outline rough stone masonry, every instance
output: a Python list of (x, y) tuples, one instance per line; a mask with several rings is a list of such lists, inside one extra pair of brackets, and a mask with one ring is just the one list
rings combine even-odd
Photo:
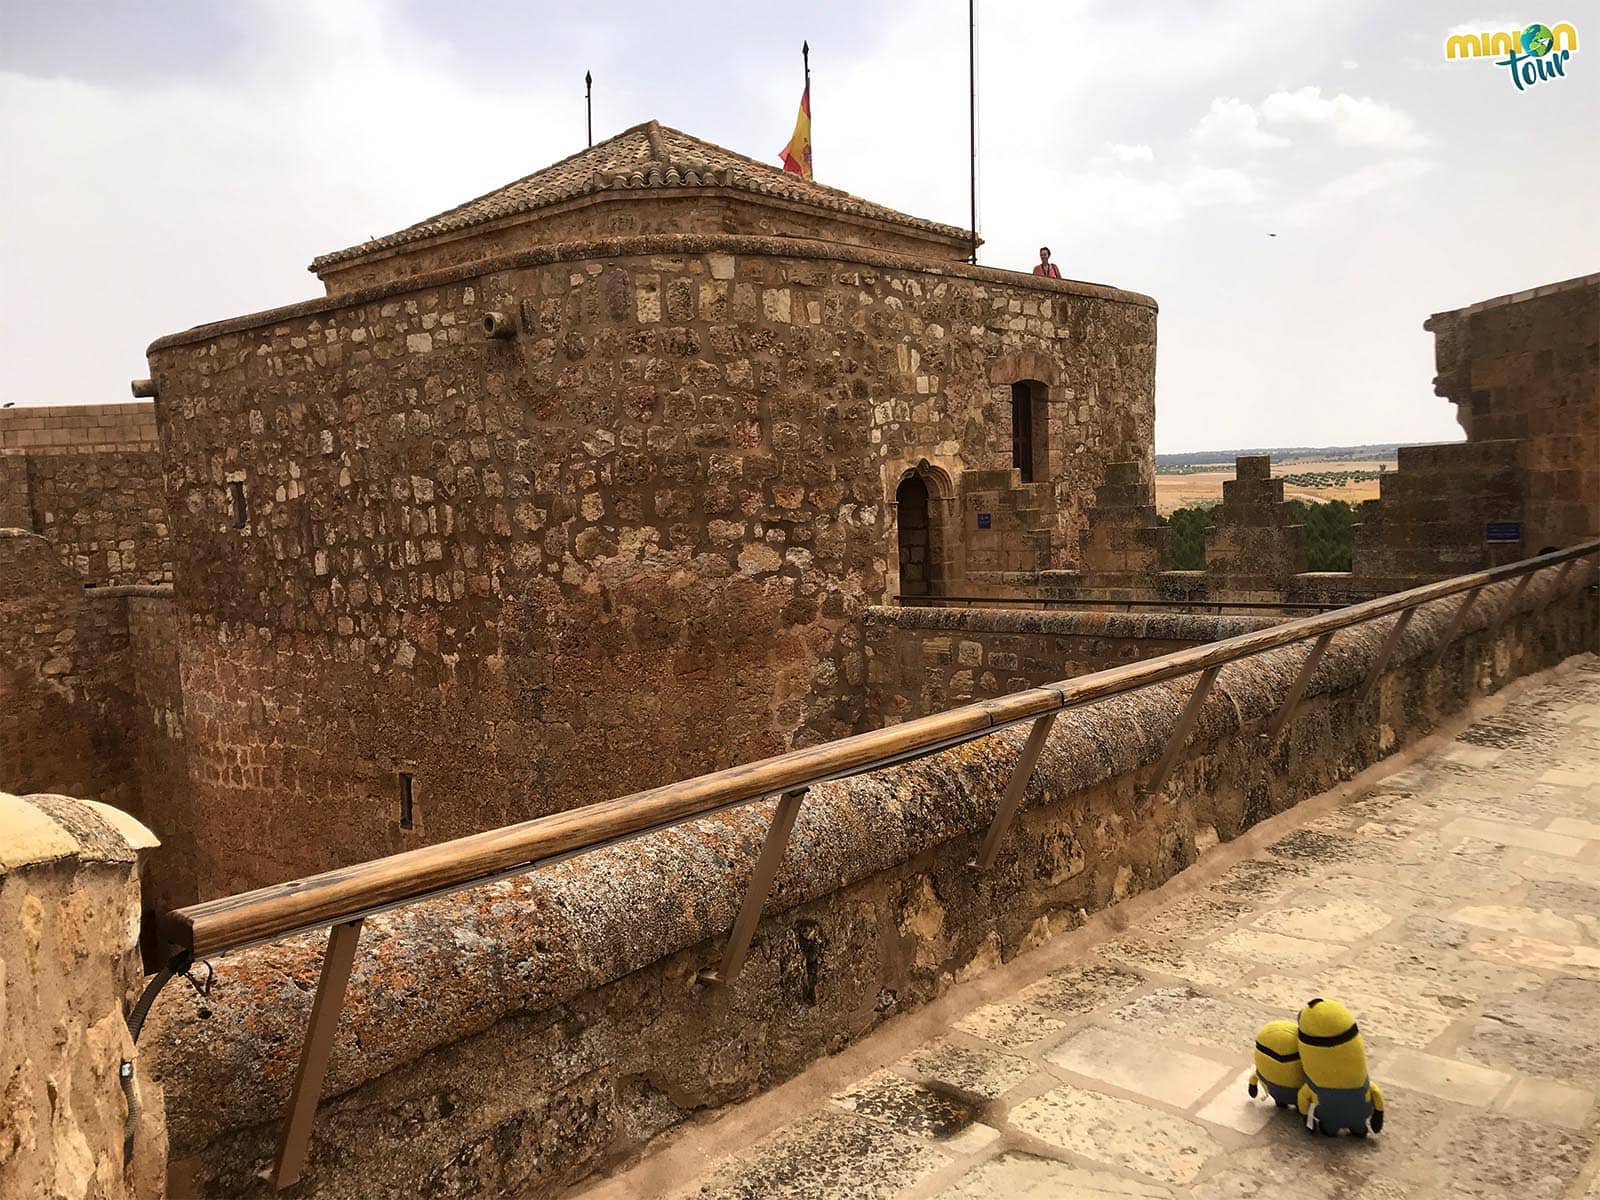
[[(866, 719), (861, 613), (900, 591), (896, 493), (908, 476), (930, 493), (928, 521), (947, 526), (965, 471), (1013, 475), (1012, 384), (1025, 378), (1044, 399), (1032, 429), (1052, 477), (1037, 484), (1046, 558), (1074, 555), (1084, 501), (1110, 461), (1149, 461), (1153, 426), (1154, 302), (1129, 292), (965, 266), (963, 236), (800, 181), (793, 196), (740, 188), (739, 175), (771, 170), (731, 159), (711, 205), (675, 209), (680, 230), (572, 240), (566, 221), (527, 224), (513, 254), (494, 237), (472, 258), (456, 229), (427, 232), (467, 260), (162, 339), (150, 348), (178, 572), (177, 625), (200, 892), (215, 895), (577, 805), (861, 728)], [(649, 230), (673, 225), (654, 208), (700, 191), (680, 181), (637, 186), (590, 213), (609, 228), (629, 212)], [(616, 142), (721, 162), (728, 151), (644, 126)], [(707, 230), (720, 205), (751, 205), (746, 232)], [(872, 248), (887, 227), (916, 236), (924, 258)], [(396, 821), (401, 774), (413, 789), (412, 828)], [(800, 219), (823, 209), (825, 228)]]

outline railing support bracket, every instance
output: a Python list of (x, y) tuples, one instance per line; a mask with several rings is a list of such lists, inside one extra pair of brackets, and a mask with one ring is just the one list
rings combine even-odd
[(1458, 606), (1452, 617), (1440, 643), (1430, 661), (1430, 667), (1437, 667), (1443, 659), (1449, 647), (1459, 635), (1469, 613), (1481, 594), (1482, 588), (1478, 587), (1469, 591)]
[(776, 808), (720, 966), (714, 969), (703, 969), (698, 976), (699, 983), (727, 986), (733, 983), (741, 971), (804, 797), (808, 789), (801, 788), (783, 793)]
[(1039, 758), (1058, 713), (1050, 712), (1038, 718), (1033, 722), (1005, 792), (1002, 797), (976, 860), (980, 869), (990, 869), (997, 857), (1000, 843), (1021, 804)]
[(1312, 677), (1334, 636), (1333, 631), (1321, 635), (1315, 641), (1275, 716), (1262, 736), (1267, 743), (1276, 742), (1292, 718)]
[(1519, 578), (1507, 603), (1504, 612), (1506, 619), (1515, 617), (1520, 609), (1523, 597), (1536, 572), (1530, 571)]
[(1403, 609), (1386, 637), (1368, 671), (1358, 695), (1358, 702), (1364, 702), (1374, 691), (1388, 662), (1416, 611), (1415, 606)]
[(1147, 781), (1137, 789), (1141, 795), (1154, 795), (1161, 791), (1187, 742), (1210, 690), (1221, 669), (1221, 664), (1203, 669), (1173, 730), (1161, 759)]
[(278, 1191), (297, 1183), (307, 1158), (314, 1119), (323, 1084), (363, 922), (360, 918), (330, 927), (329, 937), (295, 1080), (272, 1181)]

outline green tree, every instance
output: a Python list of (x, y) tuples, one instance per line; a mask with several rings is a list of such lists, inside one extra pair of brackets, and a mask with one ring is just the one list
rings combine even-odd
[(1358, 510), (1345, 501), (1313, 502), (1293, 500), (1288, 502), (1292, 522), (1305, 526), (1307, 553), (1307, 569), (1311, 571), (1349, 572), (1352, 568), (1353, 554), (1353, 530), (1358, 521)]
[(1212, 520), (1212, 505), (1199, 505), (1176, 510), (1168, 517), (1159, 517), (1160, 521), (1172, 529), (1171, 543), (1173, 568), (1180, 570), (1200, 570), (1204, 568), (1204, 542), (1205, 530)]
[[(1305, 526), (1308, 570), (1318, 572), (1349, 572), (1353, 567), (1353, 530), (1359, 519), (1358, 509), (1344, 501), (1313, 502), (1293, 500), (1288, 502), (1291, 523)], [(1204, 570), (1205, 528), (1213, 522), (1213, 505), (1197, 505), (1176, 510), (1170, 516), (1160, 517), (1161, 523), (1170, 527), (1173, 568), (1180, 570)]]

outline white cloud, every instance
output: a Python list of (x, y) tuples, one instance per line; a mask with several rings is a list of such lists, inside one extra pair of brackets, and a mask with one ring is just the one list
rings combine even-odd
[(1518, 21), (1508, 17), (1503, 16), (1496, 18), (1477, 19), (1453, 26), (1445, 31), (1445, 37), (1466, 34), (1480, 35), (1486, 32), (1506, 32), (1525, 28), (1526, 22)]
[(1061, 191), (1070, 198), (1074, 222), (1096, 228), (1150, 231), (1166, 228), (1192, 216), (1200, 209), (1222, 206), (1250, 206), (1262, 198), (1262, 186), (1243, 170), (1192, 165), (1155, 178), (1145, 172), (1135, 175), (1115, 166), (1094, 166), (1067, 176)]
[(1236, 98), (1218, 98), (1212, 100), (1210, 108), (1191, 132), (1191, 138), (1197, 145), (1259, 149), (1281, 148), (1290, 145), (1290, 139), (1261, 129), (1261, 115), (1250, 105)]
[(1371, 163), (1335, 177), (1308, 195), (1290, 204), (1283, 215), (1288, 223), (1302, 226), (1312, 223), (1329, 212), (1372, 199), (1381, 193), (1402, 188), (1414, 183), (1430, 172), (1436, 164), (1431, 160), (1414, 157), (1407, 157)]
[(1330, 98), (1324, 97), (1319, 87), (1307, 86), (1294, 91), (1281, 91), (1268, 95), (1261, 107), (1261, 115), (1274, 124), (1301, 123), (1324, 127), (1330, 131), (1336, 143), (1341, 145), (1391, 148), (1411, 148), (1425, 144), (1426, 140), (1416, 129), (1411, 117), (1397, 109), (1369, 97), (1358, 98), (1342, 93)]
[(1112, 157), (1120, 162), (1129, 163), (1141, 162), (1148, 163), (1153, 161), (1154, 155), (1152, 148), (1144, 144), (1109, 143), (1107, 148)]
[[(323, 4), (255, 6), (251, 63), (220, 82), (183, 79), (125, 87), (0, 71), (0, 157), (23, 186), (0, 189), (0, 272), (18, 285), (0, 290), (0, 353), (18, 365), (18, 384), (29, 400), (45, 404), (125, 400), (127, 379), (144, 374), (144, 348), (156, 337), (194, 324), (306, 298), (321, 290), (305, 269), (312, 257), (402, 227), (570, 153), (573, 139), (543, 121), (507, 128), (507, 112), (559, 113), (565, 99), (539, 80), (523, 80), (505, 94), (449, 70), (440, 49), (369, 4)], [(33, 349), (47, 335), (45, 314), (75, 308), (84, 278), (97, 279), (101, 305), (118, 315), (66, 356)], [(582, 129), (582, 94), (564, 106), (576, 117), (566, 130)], [(372, 113), (404, 114), (403, 119), (374, 119)]]
[[(965, 80), (967, 7), (958, 0), (871, 6), (870, 36), (845, 36), (844, 22), (754, 4), (732, 25), (712, 6), (592, 6), (562, 23), (538, 6), (515, 6), (490, 24), (453, 21), (439, 6), (246, 0), (227, 44), (205, 41), (172, 5), (148, 5), (147, 23), (174, 40), (174, 58), (137, 70), (11, 53), (0, 76), (0, 157), (17, 185), (0, 187), (0, 350), (22, 402), (122, 399), (153, 335), (318, 292), (304, 265), (315, 254), (402, 226), (555, 160), (582, 144), (584, 66), (595, 68), (597, 135), (653, 116), (771, 163), (793, 125), (800, 39), (811, 38), (818, 161), (823, 180), (925, 217), (966, 222), (966, 87), (913, 87), (906, 80)], [(1522, 137), (1528, 114), (1514, 102), (1488, 102), (1470, 112), (1440, 102), (1444, 26), (1463, 10), (1398, 26), (1380, 0), (1307, 0), (1288, 22), (1272, 0), (1110, 6), (1086, 3), (985, 5), (979, 32), (980, 215), (984, 264), (1030, 269), (1046, 243), (1067, 275), (1150, 292), (1162, 302), (1157, 435), (1164, 448), (1453, 437), (1452, 407), (1431, 397), (1432, 349), (1421, 315), (1572, 274), (1572, 262), (1600, 258), (1600, 230), (1583, 202), (1600, 190), (1600, 157), (1527, 155), (1512, 175), (1478, 145)], [(1432, 141), (1427, 151), (1337, 145), (1334, 122), (1270, 122), (1261, 99), (1319, 79), (1325, 96), (1381, 88), (1384, 102), (1415, 116)], [(642, 46), (676, 47), (675, 37), (708, 47), (715, 66), (668, 87), (630, 68)], [(1491, 226), (1548, 230), (1511, 256), (1449, 254)], [(1540, 119), (1550, 144), (1587, 145), (1582, 105), (1553, 105)], [(82, 308), (85, 279), (95, 282), (95, 337), (53, 316)], [(1078, 54), (1110, 29), (1139, 55)], [(1369, 84), (1375, 45), (1399, 68)], [(1364, 81), (1344, 74), (1341, 58), (1360, 54)], [(1498, 19), (1471, 22), (1471, 32), (1521, 27)], [(1208, 137), (1188, 138), (1203, 113)]]
[(1250, 205), (1260, 198), (1260, 187), (1255, 179), (1239, 169), (1195, 167), (1179, 183), (1179, 194), (1186, 204), (1193, 207), (1222, 204)]
[(1359, 63), (1355, 60), (1347, 58), (1341, 61), (1341, 68), (1348, 71), (1353, 71), (1359, 69)]

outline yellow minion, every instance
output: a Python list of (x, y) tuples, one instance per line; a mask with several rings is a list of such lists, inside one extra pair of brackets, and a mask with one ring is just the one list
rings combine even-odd
[(1258, 1032), (1255, 1039), (1254, 1057), (1255, 1069), (1249, 1078), (1248, 1091), (1252, 1098), (1257, 1097), (1260, 1086), (1264, 1086), (1269, 1096), (1282, 1109), (1296, 1106), (1299, 1091), (1304, 1081), (1298, 1041), (1298, 1027), (1294, 1021), (1279, 1020), (1267, 1023)]
[(1297, 1107), (1310, 1131), (1333, 1135), (1342, 1129), (1360, 1137), (1366, 1136), (1369, 1119), (1372, 1132), (1381, 1132), (1384, 1117), (1382, 1092), (1369, 1078), (1365, 1047), (1352, 1013), (1340, 1002), (1318, 998), (1310, 1000), (1298, 1017), (1297, 1040), (1305, 1081), (1299, 1090)]

